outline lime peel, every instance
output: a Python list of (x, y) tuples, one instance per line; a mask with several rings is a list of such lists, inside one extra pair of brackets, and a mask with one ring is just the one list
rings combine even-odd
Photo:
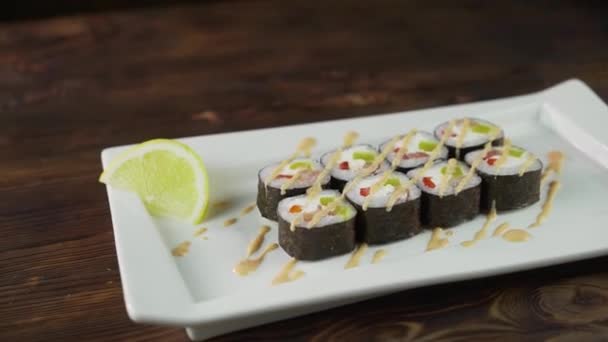
[(200, 222), (206, 216), (208, 205), (208, 176), (203, 162), (199, 155), (188, 146), (175, 140), (165, 139), (153, 139), (132, 147), (113, 158), (100, 176), (99, 181), (110, 186), (137, 193), (150, 213), (156, 216), (169, 216), (179, 218), (195, 224)]

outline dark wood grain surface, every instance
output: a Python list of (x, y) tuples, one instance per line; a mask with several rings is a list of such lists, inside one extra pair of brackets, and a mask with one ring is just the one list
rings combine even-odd
[[(604, 100), (608, 99), (608, 9), (604, 1), (530, 2), (443, 1), (439, 4), (422, 1), (376, 1), (322, 2), (278, 1), (215, 1), (169, 7), (106, 12), (40, 20), (0, 24), (0, 341), (130, 340), (186, 341), (182, 329), (132, 324), (125, 312), (104, 186), (97, 183), (100, 150), (107, 146), (137, 142), (156, 137), (177, 137), (257, 128), (405, 110), (514, 95), (538, 90), (574, 76), (587, 82)], [(595, 341), (608, 340), (608, 257), (527, 272), (407, 291), (377, 299), (222, 336), (217, 341), (242, 340), (392, 340), (461, 341), (484, 340), (510, 340)]]

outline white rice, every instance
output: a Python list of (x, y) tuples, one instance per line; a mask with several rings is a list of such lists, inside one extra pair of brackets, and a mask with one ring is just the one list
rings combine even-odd
[[(402, 159), (399, 164), (399, 167), (408, 169), (417, 167), (427, 162), (431, 153), (430, 151), (425, 151), (420, 148), (420, 143), (423, 141), (430, 141), (438, 144), (439, 140), (434, 137), (431, 133), (424, 131), (417, 131), (410, 141), (407, 147), (408, 149), (408, 154), (419, 152), (423, 152), (427, 154), (427, 156), (417, 157), (413, 157), (406, 159)], [(396, 148), (400, 148), (405, 138), (404, 134), (393, 146), (390, 153), (387, 156), (387, 162), (392, 163), (397, 154), (395, 151)], [(445, 159), (448, 154), (448, 149), (444, 146), (440, 149), (440, 153), (436, 157), (436, 159)], [(379, 149), (382, 151), (390, 141), (389, 139), (380, 145)]]
[[(524, 151), (524, 153), (519, 157), (508, 155), (504, 163), (499, 169), (496, 165), (489, 165), (486, 159), (484, 160), (478, 165), (477, 169), (481, 172), (492, 175), (511, 175), (518, 174), (523, 164), (527, 161), (528, 157), (531, 153), (519, 147), (514, 146), (512, 147)], [(470, 165), (480, 156), (483, 150), (478, 150), (468, 153), (465, 157), (465, 161)], [(535, 161), (527, 168), (526, 172), (536, 171), (542, 168), (542, 164), (538, 158), (534, 155)], [(504, 147), (494, 147), (489, 151), (502, 151)], [(501, 155), (497, 155), (488, 159), (499, 158)]]
[[(316, 180), (319, 173), (323, 170), (323, 166), (318, 162), (309, 158), (297, 158), (282, 168), (278, 175), (284, 175), (293, 176), (301, 169), (291, 169), (290, 165), (297, 162), (307, 162), (311, 164), (312, 168), (302, 173), (296, 181), (288, 187), (288, 189), (305, 188), (312, 186)], [(260, 179), (264, 181), (269, 177), (279, 164), (278, 162), (277, 164), (270, 165), (262, 169), (259, 174)], [(269, 186), (275, 188), (280, 188), (283, 183), (290, 181), (290, 178), (275, 177), (272, 181), (268, 183)], [(325, 184), (329, 182), (330, 177), (328, 175), (322, 184)]]
[[(442, 176), (441, 170), (444, 166), (447, 167), (447, 161), (440, 161), (431, 166), (424, 174), (418, 178), (417, 185), (424, 191), (438, 196)], [(456, 186), (460, 183), (462, 177), (452, 177), (449, 181), (443, 193), (444, 196), (454, 194)], [(474, 174), (465, 185), (462, 191), (477, 186), (481, 183), (481, 178), (476, 174)], [(462, 162), (458, 161), (455, 165), (461, 168), (464, 177), (470, 169), (469, 166)], [(417, 176), (422, 169), (421, 167), (408, 172), (408, 176), (412, 178)], [(423, 178), (428, 178), (435, 184), (434, 188), (429, 187), (424, 184)]]
[[(382, 174), (377, 174), (362, 179), (357, 186), (350, 190), (346, 195), (348, 199), (359, 205), (363, 205), (364, 202), (369, 196), (362, 196), (360, 192), (361, 189), (371, 187), (382, 178)], [(386, 207), (388, 200), (395, 190), (395, 187), (387, 183), (371, 196), (370, 201), (368, 206), (372, 208), (379, 208)], [(413, 200), (420, 197), (421, 191), (413, 184), (409, 189), (409, 190), (399, 197), (395, 204), (400, 204), (409, 200)], [(400, 172), (393, 172), (389, 178), (397, 178), (400, 182), (401, 185), (405, 185), (410, 179), (404, 174)]]
[[(297, 217), (305, 213), (313, 214), (321, 210), (322, 206), (320, 202), (320, 198), (325, 197), (334, 197), (336, 201), (340, 196), (340, 192), (333, 190), (324, 190), (309, 200), (307, 200), (307, 195), (302, 195), (285, 198), (278, 203), (278, 213), (286, 222), (292, 222)], [(324, 215), (314, 227), (321, 227), (350, 220), (356, 215), (356, 211), (352, 205), (342, 199), (340, 205), (347, 207), (347, 213), (344, 217), (340, 215)], [(296, 213), (290, 213), (289, 210), (294, 205), (302, 206), (302, 212)], [(300, 220), (297, 226), (306, 226), (306, 222)]]
[[(484, 133), (480, 133), (474, 132), (470, 127), (477, 123), (487, 126), (493, 127), (500, 129), (500, 133), (495, 137), (495, 140), (499, 139), (503, 137), (503, 131), (496, 125), (486, 120), (474, 118), (468, 118), (470, 121), (470, 125), (462, 143), (461, 148), (465, 148), (473, 146), (483, 145), (489, 141), (491, 135)], [(452, 133), (457, 135), (455, 137), (451, 136), (446, 140), (446, 145), (453, 147), (456, 146), (458, 139), (458, 135), (462, 132), (464, 119), (457, 119), (455, 123)], [(435, 128), (434, 134), (437, 139), (441, 138), (444, 130), (449, 126), (449, 122), (444, 122)]]

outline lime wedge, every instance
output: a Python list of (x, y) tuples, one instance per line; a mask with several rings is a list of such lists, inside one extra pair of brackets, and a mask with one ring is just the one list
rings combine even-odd
[(201, 158), (188, 146), (173, 140), (163, 139), (154, 139), (135, 146), (127, 150), (113, 159), (99, 177), (99, 181), (113, 187), (137, 193), (151, 215), (173, 217), (193, 223), (199, 223), (205, 216), (207, 209), (209, 196), (207, 172)]

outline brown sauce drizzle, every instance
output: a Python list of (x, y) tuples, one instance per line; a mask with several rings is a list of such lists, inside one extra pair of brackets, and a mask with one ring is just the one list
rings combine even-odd
[(463, 177), (456, 187), (455, 190), (455, 194), (457, 194), (462, 191), (462, 190), (470, 180), (475, 174), (475, 171), (483, 160), (484, 156), (489, 152), (492, 147), (492, 142), (495, 138), (493, 136), (490, 141), (486, 143), (483, 150), (479, 155), (472, 163), (467, 174)]
[(241, 210), (240, 215), (241, 217), (246, 215), (253, 211), (256, 207), (256, 203), (252, 203)]
[(213, 203), (213, 207), (219, 209), (223, 209), (231, 205), (230, 201), (224, 200), (222, 201), (220, 201)]
[(313, 137), (308, 137), (301, 140), (297, 147), (295, 152), (286, 159), (281, 162), (273, 171), (267, 178), (264, 182), (266, 186), (274, 179), (278, 176), (282, 169), (295, 159), (301, 154), (305, 156), (310, 156), (312, 148), (316, 145), (316, 141)]
[(534, 223), (533, 223), (527, 228), (534, 228), (540, 226), (548, 216), (551, 212), (553, 201), (555, 197), (557, 192), (561, 186), (561, 182), (555, 180), (550, 183), (548, 192), (547, 197), (542, 207), (541, 211), (538, 215)]
[(531, 238), (531, 234), (529, 234), (526, 230), (520, 229), (512, 229), (503, 234), (502, 237), (505, 240), (509, 242), (524, 242), (530, 239)]
[(386, 250), (382, 249), (380, 249), (376, 251), (373, 256), (372, 259), (371, 263), (374, 264), (378, 263), (379, 262), (385, 257), (387, 253)]
[(541, 177), (541, 184), (544, 184), (552, 173), (556, 173), (560, 174), (563, 166), (563, 162), (565, 158), (564, 154), (560, 151), (550, 151), (548, 154), (548, 164), (545, 171)]
[(293, 271), (295, 266), (298, 261), (297, 259), (292, 259), (285, 264), (281, 270), (273, 280), (271, 285), (277, 285), (288, 282), (294, 281), (300, 278), (306, 274), (302, 271), (298, 270)]
[(187, 254), (188, 254), (191, 243), (190, 241), (184, 241), (176, 246), (176, 247), (172, 249), (172, 255), (177, 257), (181, 257), (186, 255)]
[(470, 124), (470, 119), (468, 118), (464, 118), (461, 133), (458, 137), (457, 142), (456, 140), (455, 152), (456, 158), (459, 159), (460, 157), (460, 150), (464, 141), (464, 139), (468, 131)]
[(202, 227), (200, 228), (194, 232), (194, 237), (197, 237), (202, 235), (204, 234), (209, 230), (205, 227)]
[(496, 227), (492, 235), (494, 237), (500, 236), (501, 234), (509, 228), (509, 226), (508, 222), (504, 222), (502, 223)]
[(441, 235), (443, 234), (443, 229), (439, 227), (433, 229), (430, 240), (429, 241), (426, 248), (426, 251), (430, 251), (443, 248), (447, 246), (449, 244), (449, 240), (447, 238), (443, 238)]
[(403, 139), (399, 150), (393, 160), (389, 169), (386, 170), (377, 182), (370, 187), (370, 191), (368, 195), (365, 199), (363, 203), (362, 208), (365, 212), (367, 210), (373, 195), (383, 186), (390, 176), (399, 165), (402, 158), (408, 151), (408, 146), (410, 142), (415, 135), (417, 131), (416, 129), (411, 129), (406, 135)]
[(248, 246), (247, 251), (247, 257), (249, 257), (259, 250), (264, 241), (265, 237), (266, 234), (270, 231), (270, 227), (266, 225), (265, 225), (260, 228), (258, 235), (252, 240)]
[(365, 243), (361, 243), (358, 247), (352, 254), (350, 258), (344, 267), (346, 269), (357, 267), (359, 265), (361, 257), (364, 255), (368, 248), (368, 245)]
[(493, 206), (491, 210), (488, 214), (484, 223), (480, 230), (476, 232), (473, 239), (472, 240), (464, 241), (461, 244), (462, 246), (467, 247), (471, 247), (477, 243), (479, 241), (483, 239), (487, 236), (487, 231), (491, 223), (496, 220), (497, 216), (496, 211), (494, 203)]
[(524, 175), (527, 170), (529, 169), (536, 159), (536, 158), (531, 152), (527, 152), (527, 158), (520, 168), (519, 173), (519, 175), (520, 177)]
[(252, 272), (256, 271), (259, 267), (265, 258), (267, 254), (278, 248), (278, 243), (272, 243), (262, 252), (260, 256), (254, 259), (250, 259), (248, 258), (241, 261), (234, 267), (233, 271), (240, 276), (245, 276)]
[(439, 188), (439, 197), (443, 197), (445, 190), (449, 183), (449, 181), (453, 172), (453, 171), (457, 164), (457, 160), (453, 158), (452, 158), (448, 160), (445, 173), (441, 175), (440, 183)]
[(234, 224), (238, 221), (238, 218), (232, 217), (234, 218), (226, 219), (228, 220), (224, 221), (223, 226), (226, 227), (230, 226)]

